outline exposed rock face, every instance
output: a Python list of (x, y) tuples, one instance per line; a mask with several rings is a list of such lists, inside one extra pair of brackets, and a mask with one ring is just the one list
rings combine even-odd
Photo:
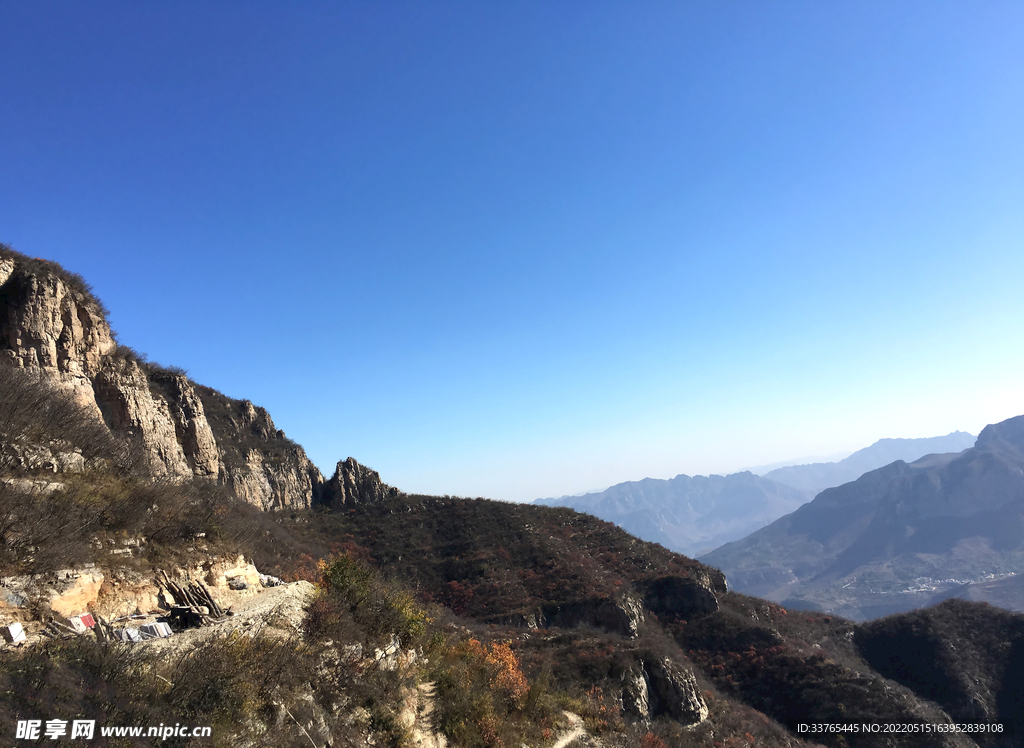
[[(246, 589), (257, 590), (261, 588), (260, 573), (252, 563), (246, 561), (245, 557), (241, 555), (233, 560), (224, 560), (207, 562), (203, 567), (205, 574), (205, 582), (213, 590), (222, 592), (231, 589)], [(244, 587), (239, 584), (239, 579), (245, 583)]]
[(490, 623), (531, 628), (546, 628), (552, 626), (567, 628), (575, 628), (581, 626), (590, 626), (631, 638), (638, 637), (640, 623), (644, 623), (644, 607), (640, 600), (627, 594), (618, 600), (607, 598), (597, 598), (557, 604), (548, 604), (534, 611), (496, 617), (488, 620)]
[(692, 671), (678, 665), (668, 658), (644, 665), (648, 682), (650, 697), (650, 707), (652, 716), (666, 714), (684, 724), (696, 724), (707, 718), (709, 712)]
[(325, 487), (325, 503), (337, 506), (371, 503), (382, 501), (396, 497), (399, 493), (397, 489), (382, 483), (379, 473), (360, 464), (354, 458), (350, 457), (338, 463), (334, 474)]
[(227, 468), (228, 483), (239, 498), (267, 510), (308, 507), (315, 502), (319, 488), (323, 481), (318, 469), (309, 462), (301, 448), (296, 447), (288, 462), (276, 465), (266, 460), (263, 453), (255, 449), (247, 452), (244, 465)]
[(603, 599), (590, 600), (554, 605), (543, 606), (542, 626), (556, 626), (566, 628), (573, 628), (583, 625), (588, 625), (632, 638), (637, 636), (640, 623), (644, 620), (643, 606), (635, 599), (627, 597), (621, 600)]
[(667, 715), (686, 725), (698, 724), (708, 717), (709, 711), (692, 671), (679, 665), (668, 658), (640, 662), (640, 672), (630, 669), (623, 676), (622, 700), (624, 709), (629, 713), (642, 719), (647, 719)]
[(169, 405), (165, 399), (152, 395), (146, 374), (137, 362), (126, 358), (107, 357), (93, 382), (96, 402), (106, 422), (113, 432), (124, 434), (139, 447), (151, 473), (160, 477), (182, 478), (190, 476), (192, 472), (177, 436)]
[(197, 385), (196, 391), (212, 436), (220, 447), (220, 480), (231, 487), (240, 498), (264, 509), (304, 508), (323, 500), (324, 478), (299, 445), (287, 438), (284, 433), (276, 428), (268, 412), (246, 400), (234, 400), (210, 388)]
[(90, 610), (110, 619), (125, 615), (144, 614), (159, 611), (161, 607), (159, 597), (160, 589), (149, 577), (122, 568), (107, 572), (106, 578), (94, 606), (90, 606)]
[(189, 380), (183, 375), (174, 374), (167, 378), (167, 387), (170, 391), (171, 414), (176, 427), (176, 434), (194, 474), (214, 478), (219, 477), (221, 470), (221, 462), (219, 450), (211, 428), (206, 418), (203, 403)]
[[(178, 481), (194, 477), (216, 480), (232, 488), (240, 498), (264, 509), (305, 508), (323, 499), (324, 478), (302, 449), (277, 429), (266, 410), (193, 383), (182, 372), (165, 370), (139, 361), (129, 350), (118, 347), (101, 306), (83, 280), (52, 263), (30, 259), (0, 244), (0, 352), (13, 366), (37, 371), (57, 388), (73, 392), (78, 402), (103, 419), (103, 430), (132, 445), (138, 460), (152, 475)], [(397, 490), (382, 483), (377, 473), (348, 458), (335, 474), (333, 499), (343, 504), (376, 501), (397, 495)], [(83, 460), (68, 452), (71, 457), (58, 459), (51, 453), (16, 457), (24, 469), (48, 468), (56, 472), (83, 466)]]
[(47, 264), (37, 261), (27, 265), (7, 250), (0, 255), (0, 338), (9, 358), (16, 366), (52, 369), (71, 378), (89, 378), (99, 371), (104, 357), (115, 349), (116, 345), (100, 304), (89, 294), (85, 283), (49, 264), (50, 272), (37, 272)]
[(66, 570), (52, 574), (46, 581), (33, 580), (41, 588), (36, 594), (40, 597), (48, 597), (51, 610), (59, 616), (67, 617), (86, 612), (96, 604), (105, 576), (98, 571), (82, 573), (72, 570)]
[(650, 718), (649, 689), (646, 674), (642, 672), (637, 672), (632, 669), (623, 674), (623, 684), (622, 695), (623, 707), (626, 712), (640, 718), (645, 719)]

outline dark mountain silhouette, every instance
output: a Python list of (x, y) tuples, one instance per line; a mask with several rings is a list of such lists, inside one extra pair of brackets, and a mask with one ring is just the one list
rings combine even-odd
[[(950, 600), (936, 607), (873, 621), (858, 627), (854, 638), (859, 651), (877, 671), (909, 688), (921, 697), (937, 703), (960, 724), (1002, 725), (1006, 734), (1020, 736), (1024, 723), (1024, 617), (988, 606)], [(998, 744), (998, 736), (987, 735), (978, 739), (979, 745)]]
[(909, 464), (899, 461), (867, 473), (854, 482), (823, 491), (810, 503), (744, 539), (726, 545), (702, 557), (705, 562), (723, 569), (736, 589), (796, 605), (818, 607), (856, 618), (868, 618), (924, 605), (940, 593), (970, 583), (1024, 570), (1024, 416), (985, 427), (973, 448), (957, 454), (931, 455)]

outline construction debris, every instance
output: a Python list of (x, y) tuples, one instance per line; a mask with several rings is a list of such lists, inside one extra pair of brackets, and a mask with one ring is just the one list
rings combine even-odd
[(0, 628), (0, 632), (7, 643), (14, 644), (26, 641), (26, 635), (21, 623), (16, 622)]
[(95, 626), (95, 620), (91, 614), (86, 613), (76, 616), (70, 618), (71, 627), (78, 633), (84, 633)]
[(137, 643), (142, 641), (143, 639), (138, 628), (126, 628), (115, 631), (115, 638), (123, 642)]
[(174, 599), (175, 605), (171, 608), (170, 618), (171, 622), (178, 623), (184, 627), (192, 627), (205, 625), (213, 620), (220, 620), (226, 615), (213, 598), (208, 589), (200, 582), (191, 582), (185, 587), (171, 580), (165, 571), (160, 571), (162, 583)]
[(172, 631), (169, 625), (164, 622), (158, 621), (153, 623), (143, 624), (139, 630), (144, 639), (155, 638), (164, 638), (172, 635)]

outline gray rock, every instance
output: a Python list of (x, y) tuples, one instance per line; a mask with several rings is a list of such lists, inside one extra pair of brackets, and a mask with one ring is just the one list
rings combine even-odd
[[(224, 483), (240, 498), (263, 509), (307, 508), (321, 498), (324, 478), (299, 447), (275, 427), (267, 411), (247, 401), (237, 401), (191, 382), (183, 373), (146, 364), (128, 350), (117, 346), (101, 305), (84, 283), (54, 264), (31, 259), (0, 246), (0, 292), (5, 302), (0, 321), (0, 356), (18, 369), (36, 372), (61, 392), (72, 393), (77, 403), (95, 417), (104, 434), (112, 434), (130, 448), (133, 461), (157, 477), (181, 480), (197, 476)], [(31, 452), (11, 456), (15, 463), (60, 472), (83, 469), (82, 455), (58, 445), (26, 445)], [(359, 497), (368, 495), (365, 477), (355, 476)]]
[(344, 506), (379, 502), (395, 498), (400, 494), (398, 490), (382, 482), (378, 472), (359, 464), (354, 458), (350, 457), (338, 463), (334, 474), (324, 487), (324, 503), (336, 506)]
[(645, 668), (647, 676), (652, 717), (666, 714), (684, 724), (697, 724), (707, 718), (709, 712), (692, 671), (677, 664), (668, 658), (650, 664)]

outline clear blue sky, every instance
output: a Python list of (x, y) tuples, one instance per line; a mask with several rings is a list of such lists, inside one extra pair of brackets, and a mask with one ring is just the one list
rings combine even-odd
[(0, 241), (83, 274), (106, 303), (121, 341), (226, 393), (262, 404), (325, 471), (350, 454), (405, 490), (528, 500), (643, 478), (726, 471), (787, 458), (857, 449), (881, 437), (914, 437), (969, 430), (1024, 412), (1024, 6), (1020, 2), (695, 2), (0, 3)]

